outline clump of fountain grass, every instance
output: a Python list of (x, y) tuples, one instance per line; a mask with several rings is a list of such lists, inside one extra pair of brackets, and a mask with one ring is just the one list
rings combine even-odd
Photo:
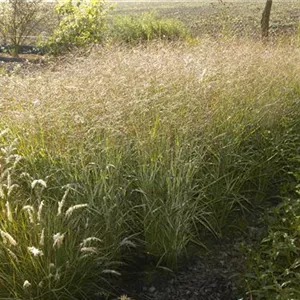
[[(59, 202), (45, 195), (48, 186), (45, 180), (39, 179), (33, 180), (28, 173), (18, 174), (18, 168), (23, 158), (17, 154), (18, 140), (9, 143), (2, 135), (1, 148), (1, 178), (0, 182), (1, 202), (1, 221), (0, 232), (1, 236), (0, 247), (0, 263), (1, 267), (0, 278), (3, 284), (0, 292), (1, 298), (22, 299), (52, 299), (56, 298), (77, 299), (89, 299), (94, 295), (105, 295), (111, 292), (111, 288), (108, 283), (110, 277), (122, 275), (118, 272), (119, 262), (115, 260), (124, 246), (118, 236), (109, 244), (105, 239), (105, 233), (95, 220), (95, 214), (92, 207), (86, 203), (76, 204), (72, 203), (72, 194), (76, 190), (69, 185), (63, 187), (64, 191), (63, 197)], [(30, 195), (28, 198), (20, 191), (25, 183), (28, 183)]]

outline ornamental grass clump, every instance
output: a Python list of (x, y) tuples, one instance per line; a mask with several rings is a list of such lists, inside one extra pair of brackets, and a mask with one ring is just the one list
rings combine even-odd
[[(118, 265), (114, 260), (118, 251), (116, 246), (110, 245), (114, 250), (109, 250), (107, 244), (103, 243), (102, 234), (97, 227), (88, 225), (88, 220), (93, 215), (88, 204), (71, 204), (66, 198), (69, 191), (65, 192), (61, 201), (56, 201), (46, 196), (46, 190), (48, 186), (45, 180), (37, 179), (27, 183), (31, 188), (29, 199), (21, 196), (22, 181), (18, 176), (21, 157), (15, 154), (19, 143), (15, 141), (9, 145), (5, 145), (5, 140), (2, 136), (1, 145), (2, 149), (1, 160), (1, 201), (0, 250), (0, 279), (2, 283), (0, 290), (0, 297), (14, 299), (87, 299), (96, 294), (106, 294), (109, 289), (109, 275), (121, 273), (111, 268)], [(45, 193), (35, 193), (34, 190), (42, 188)]]
[(175, 41), (188, 39), (189, 35), (188, 30), (182, 22), (176, 19), (158, 17), (155, 13), (151, 12), (147, 12), (139, 15), (119, 15), (113, 16), (108, 32), (108, 37), (112, 38), (116, 42), (123, 42), (131, 44), (135, 44), (155, 40)]

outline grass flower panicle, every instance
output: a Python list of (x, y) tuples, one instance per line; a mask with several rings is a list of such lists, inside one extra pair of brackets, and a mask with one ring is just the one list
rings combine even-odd
[(19, 260), (16, 254), (10, 249), (6, 247), (6, 250), (10, 256), (11, 257), (14, 259), (17, 264), (19, 262)]
[(91, 253), (96, 254), (98, 253), (98, 249), (95, 247), (83, 247), (79, 250), (83, 253)]
[(119, 276), (123, 275), (121, 273), (115, 270), (107, 269), (106, 269), (101, 272), (104, 274), (109, 274)]
[(43, 228), (40, 235), (40, 239), (39, 244), (40, 246), (44, 246), (45, 240), (45, 229)]
[(62, 233), (57, 233), (53, 235), (53, 248), (60, 248), (62, 245), (65, 237), (65, 233), (61, 234)]
[(84, 208), (87, 208), (88, 206), (88, 204), (80, 204), (72, 206), (66, 211), (65, 216), (67, 218), (68, 218), (72, 215), (74, 211)]
[(27, 247), (27, 248), (32, 255), (35, 256), (42, 256), (44, 255), (42, 250), (40, 250), (37, 248), (33, 246), (29, 247)]
[(70, 191), (70, 187), (68, 185), (67, 187), (61, 200), (61, 201), (58, 202), (58, 209), (57, 216), (60, 216), (62, 214), (62, 210), (65, 203), (67, 197)]
[(7, 200), (5, 207), (6, 205), (6, 210), (7, 218), (9, 222), (13, 222), (12, 212), (11, 211), (10, 204)]
[(33, 189), (38, 185), (39, 185), (43, 188), (47, 188), (47, 185), (45, 181), (41, 179), (36, 179), (38, 180), (33, 180), (31, 184), (31, 188)]
[(23, 289), (27, 289), (27, 288), (31, 287), (31, 283), (27, 280), (25, 280), (23, 284)]
[(103, 242), (100, 238), (94, 237), (89, 237), (85, 239), (81, 242), (83, 243), (80, 243), (80, 247), (84, 247), (90, 243), (93, 242), (98, 242), (102, 243)]
[(27, 205), (23, 207), (22, 210), (25, 210), (28, 214), (30, 223), (33, 223), (31, 224), (35, 223), (34, 221), (34, 217), (33, 215), (35, 211), (34, 207), (30, 205)]
[(41, 221), (42, 211), (44, 204), (44, 200), (42, 201), (41, 202), (39, 206), (37, 216), (37, 220), (40, 222)]
[(16, 246), (17, 244), (16, 240), (8, 233), (2, 230), (0, 230), (0, 233), (4, 244), (10, 245), (12, 246)]
[(135, 248), (138, 246), (133, 242), (131, 241), (127, 238), (123, 239), (120, 243), (121, 248), (122, 247), (125, 246), (133, 248)]

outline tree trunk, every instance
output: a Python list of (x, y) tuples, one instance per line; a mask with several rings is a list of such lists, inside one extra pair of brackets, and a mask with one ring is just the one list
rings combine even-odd
[(263, 38), (267, 38), (269, 34), (269, 27), (270, 17), (272, 5), (272, 0), (267, 0), (266, 3), (262, 16), (261, 23), (262, 36)]

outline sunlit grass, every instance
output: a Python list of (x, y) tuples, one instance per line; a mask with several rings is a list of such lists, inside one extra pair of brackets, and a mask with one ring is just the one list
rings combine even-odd
[[(243, 229), (236, 224), (254, 209), (265, 202), (285, 179), (284, 174), (289, 169), (288, 158), (296, 153), (299, 146), (296, 137), (299, 131), (300, 55), (298, 48), (288, 45), (266, 45), (248, 40), (215, 41), (208, 39), (195, 46), (179, 43), (161, 45), (157, 43), (127, 48), (95, 48), (88, 57), (71, 56), (31, 74), (2, 75), (0, 79), (1, 127), (10, 129), (2, 138), (2, 147), (8, 147), (17, 138), (10, 150), (2, 151), (1, 167), (11, 170), (11, 181), (19, 185), (13, 189), (14, 197), (4, 193), (2, 202), (4, 220), (0, 229), (12, 235), (18, 244), (9, 249), (23, 262), (21, 270), (13, 261), (14, 257), (10, 252), (2, 252), (0, 262), (5, 267), (0, 275), (8, 287), (0, 291), (4, 297), (47, 299), (45, 293), (52, 299), (84, 299), (108, 287), (106, 283), (123, 271), (118, 262), (127, 261), (125, 257), (150, 256), (160, 266), (176, 267), (179, 258), (185, 255), (190, 244), (200, 248), (206, 245), (204, 236), (221, 237)], [(49, 273), (49, 266), (53, 259), (59, 260), (65, 275), (57, 287), (52, 281), (47, 283), (47, 289), (40, 292), (37, 287), (42, 277)], [(67, 234), (60, 248), (63, 253), (57, 254), (53, 234)], [(6, 157), (17, 154), (22, 158), (14, 167), (14, 160)], [(8, 186), (8, 176), (2, 174), (1, 184)], [(43, 227), (45, 236), (43, 249), (39, 244)], [(88, 252), (89, 269), (82, 258), (84, 252)], [(95, 237), (90, 244), (83, 246), (83, 239)], [(95, 283), (91, 277), (98, 278), (99, 272), (104, 276)], [(43, 202), (42, 214), (37, 213)], [(71, 261), (71, 272), (66, 271)], [(25, 297), (30, 289), (33, 294)], [(30, 212), (35, 223), (31, 223)]]

